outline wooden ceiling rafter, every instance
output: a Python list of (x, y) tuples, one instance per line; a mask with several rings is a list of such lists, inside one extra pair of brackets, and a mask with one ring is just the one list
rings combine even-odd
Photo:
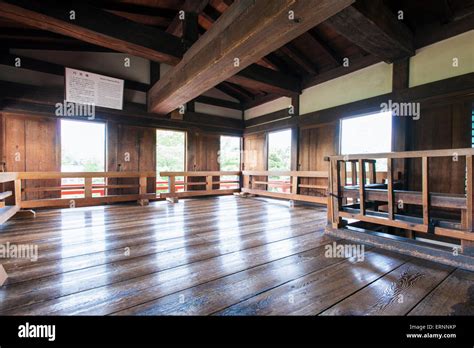
[[(168, 113), (239, 72), (268, 54), (299, 36), (308, 30), (352, 4), (354, 0), (340, 0), (336, 2), (322, 0), (317, 3), (286, 0), (270, 2), (243, 0), (232, 5), (219, 19), (186, 53), (181, 61), (167, 74), (154, 85), (149, 92), (148, 102), (150, 111), (162, 114)], [(292, 20), (287, 16), (291, 10), (298, 16), (297, 20)], [(224, 34), (227, 40), (220, 40)], [(234, 63), (238, 56), (238, 64)]]

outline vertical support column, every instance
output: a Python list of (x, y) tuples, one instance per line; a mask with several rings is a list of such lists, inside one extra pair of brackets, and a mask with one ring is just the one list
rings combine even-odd
[(294, 194), (298, 194), (298, 190), (299, 178), (297, 175), (291, 177), (291, 193)]
[(373, 162), (372, 160), (368, 162), (369, 168), (369, 183), (371, 184), (375, 184), (376, 182), (376, 172), (375, 159)]
[(365, 215), (365, 175), (365, 162), (363, 159), (359, 159), (359, 171), (358, 175), (359, 179), (359, 191), (360, 211), (360, 215)]
[(331, 160), (330, 176), (331, 176), (330, 183), (331, 181), (331, 202), (332, 202), (331, 206), (332, 212), (331, 210), (332, 216), (332, 228), (340, 228), (342, 224), (342, 220), (339, 216), (339, 212), (341, 201), (340, 194), (341, 196), (340, 187), (340, 164), (338, 160), (334, 159), (335, 160)]
[(388, 209), (388, 216), (389, 220), (393, 220), (394, 218), (394, 203), (393, 182), (393, 159), (391, 158), (387, 158), (387, 179)]
[(140, 204), (142, 206), (148, 205), (149, 201), (145, 198), (147, 193), (147, 177), (143, 176), (139, 178), (139, 191), (140, 199), (138, 200), (138, 204)]
[(169, 193), (174, 194), (176, 192), (175, 181), (175, 176), (169, 176), (168, 179), (168, 189)]
[(351, 161), (351, 185), (357, 185), (357, 165), (355, 161)]
[[(474, 169), (473, 156), (469, 154), (466, 158), (466, 173), (467, 177), (466, 184), (466, 211), (463, 215), (465, 216), (465, 229), (469, 232), (474, 233)], [(462, 252), (466, 254), (474, 255), (474, 242), (465, 240), (461, 241)]]
[(213, 187), (213, 176), (206, 176), (206, 191), (212, 191)]
[(422, 157), (422, 193), (423, 215), (423, 224), (427, 226), (429, 225), (429, 203), (430, 205), (429, 198), (429, 161), (428, 157)]
[(14, 196), (15, 202), (15, 206), (21, 207), (22, 196), (21, 189), (21, 179), (16, 179), (14, 182), (14, 192), (15, 198)]
[(84, 190), (85, 194), (84, 197), (87, 198), (92, 198), (92, 177), (86, 177), (85, 179), (84, 177), (85, 186)]

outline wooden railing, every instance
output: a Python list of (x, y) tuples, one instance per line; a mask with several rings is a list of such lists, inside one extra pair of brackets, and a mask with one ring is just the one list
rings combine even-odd
[[(137, 201), (144, 204), (149, 199), (156, 198), (156, 193), (147, 193), (147, 179), (156, 177), (156, 172), (19, 172), (15, 174), (20, 182), (20, 188), (23, 193), (25, 198), (20, 200), (20, 207), (26, 209), (50, 207), (75, 207), (97, 205), (106, 203), (110, 203), (130, 201)], [(70, 189), (84, 191), (83, 197), (75, 198), (50, 198), (28, 199), (28, 194), (35, 193), (56, 192), (57, 196), (61, 197), (61, 193)], [(54, 186), (45, 186), (44, 180), (60, 180), (66, 178), (82, 179), (85, 184), (71, 186), (58, 184)], [(111, 179), (132, 179), (136, 178), (136, 183), (118, 184), (110, 184)], [(110, 190), (116, 191), (120, 189), (129, 189), (137, 191), (132, 194), (109, 194)], [(104, 195), (94, 197), (93, 193), (98, 188), (104, 189)], [(104, 179), (104, 183), (93, 183), (94, 178)], [(32, 185), (28, 184), (30, 181), (35, 183)], [(37, 180), (42, 180), (39, 184)]]
[[(168, 193), (160, 193), (160, 198), (165, 198), (171, 201), (176, 202), (178, 198), (212, 195), (225, 195), (240, 191), (240, 179), (241, 171), (188, 171), (184, 172), (160, 172), (159, 176), (168, 178)], [(180, 185), (184, 186), (184, 191), (178, 192), (176, 186), (176, 177), (184, 177), (184, 181)], [(228, 189), (219, 188), (221, 184), (229, 184), (234, 183), (237, 188)], [(222, 180), (222, 176), (237, 176), (237, 180)], [(199, 180), (199, 181), (190, 180), (191, 178)]]
[[(342, 218), (351, 219), (387, 226), (458, 239), (462, 241), (474, 241), (474, 218), (473, 214), (474, 206), (474, 174), (473, 163), (474, 149), (458, 149), (404, 152), (334, 156), (327, 158), (330, 162), (329, 179), (330, 196), (328, 214), (332, 228), (336, 229), (342, 227)], [(429, 177), (430, 159), (435, 157), (445, 157), (466, 158), (466, 194), (451, 194), (430, 192)], [(394, 159), (421, 159), (421, 191), (409, 191), (395, 189)], [(385, 185), (380, 187), (368, 185), (366, 164), (378, 159), (387, 159), (387, 176)], [(434, 208), (461, 210), (461, 219), (459, 223), (432, 217), (432, 209)], [(420, 216), (404, 215), (396, 213), (400, 204), (405, 205), (422, 206)], [(351, 165), (353, 173), (353, 185), (357, 182), (357, 186), (345, 186), (346, 168), (345, 162), (358, 163), (358, 166)], [(372, 203), (381, 203), (386, 204), (386, 212), (377, 211), (378, 204)], [(444, 178), (449, 181), (453, 178)], [(436, 175), (435, 171), (430, 175)], [(350, 200), (352, 204), (346, 204)]]
[[(0, 224), (2, 224), (13, 216), (20, 210), (21, 188), (21, 182), (18, 177), (17, 173), (0, 173), (0, 183), (2, 188), (2, 192), (0, 192)], [(12, 200), (12, 204), (7, 204), (6, 200), (10, 198)], [(5, 190), (8, 185), (9, 190)]]
[[(275, 198), (285, 199), (323, 204), (327, 204), (328, 177), (328, 173), (324, 171), (243, 171), (243, 186), (241, 192)], [(299, 181), (303, 178), (320, 179), (325, 183), (321, 184), (304, 184)], [(290, 187), (290, 193), (269, 191), (269, 187)], [(272, 182), (268, 177), (290, 177), (288, 183)], [(317, 191), (320, 195), (313, 195), (301, 194), (300, 189), (302, 188)], [(266, 187), (266, 189), (256, 188), (256, 185)]]

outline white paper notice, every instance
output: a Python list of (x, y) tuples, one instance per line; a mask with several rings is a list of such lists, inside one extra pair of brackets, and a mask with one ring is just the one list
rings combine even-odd
[(123, 106), (123, 100), (124, 82), (123, 80), (83, 71), (74, 69), (66, 68), (65, 71), (65, 97), (67, 102), (82, 104), (93, 104), (96, 106), (122, 110)]

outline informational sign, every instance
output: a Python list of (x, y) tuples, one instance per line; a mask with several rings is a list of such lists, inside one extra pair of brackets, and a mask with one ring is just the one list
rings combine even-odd
[(69, 68), (65, 68), (65, 98), (67, 102), (82, 104), (91, 104), (97, 106), (122, 110), (123, 108), (123, 100), (124, 82), (123, 80), (83, 71)]

